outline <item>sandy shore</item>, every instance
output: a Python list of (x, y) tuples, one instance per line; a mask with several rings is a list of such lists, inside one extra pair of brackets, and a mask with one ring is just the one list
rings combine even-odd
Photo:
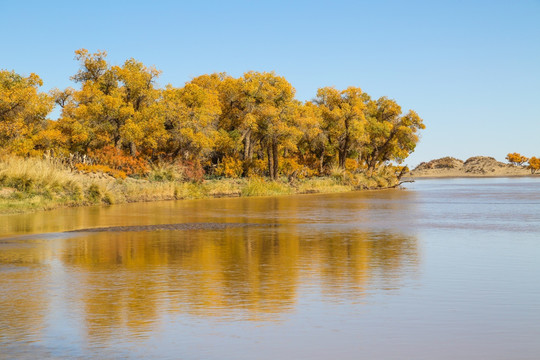
[(517, 166), (500, 162), (491, 157), (478, 156), (470, 158), (465, 161), (449, 157), (433, 160), (419, 164), (414, 170), (407, 174), (407, 178), (436, 178), (469, 177), (533, 177), (540, 176), (540, 174), (531, 174), (530, 170), (523, 166)]

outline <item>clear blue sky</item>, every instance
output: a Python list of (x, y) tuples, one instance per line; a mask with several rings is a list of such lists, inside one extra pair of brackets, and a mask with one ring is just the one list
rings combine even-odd
[(268, 71), (274, 70), (292, 83), (300, 100), (312, 99), (318, 87), (333, 86), (340, 88), (357, 85), (374, 97), (386, 95), (396, 100), (405, 110), (415, 109), (424, 120), (427, 127), (415, 153), (406, 161), (410, 165), (448, 155), (464, 159), (474, 155), (491, 155), (502, 161), (509, 151), (540, 156), (540, 0), (500, 1), (154, 1), (0, 1), (2, 43), (0, 49), (0, 68), (24, 74), (35, 72), (44, 80), (44, 90), (74, 86), (68, 78), (77, 71), (78, 65), (74, 58), (74, 49), (107, 50), (111, 63), (118, 64), (131, 57), (162, 70), (161, 85), (169, 83), (179, 86), (199, 74), (224, 71), (236, 77), (247, 70)]

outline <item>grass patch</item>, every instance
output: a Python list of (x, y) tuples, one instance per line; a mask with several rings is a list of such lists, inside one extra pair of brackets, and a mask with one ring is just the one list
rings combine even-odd
[(206, 186), (202, 183), (183, 182), (185, 183), (180, 183), (175, 186), (174, 191), (174, 197), (177, 199), (199, 199), (208, 197), (208, 190)]
[(241, 196), (269, 196), (278, 195), (291, 194), (295, 192), (292, 186), (288, 185), (288, 184), (275, 181), (267, 181), (262, 178), (257, 177), (247, 179), (245, 186), (241, 190)]
[(354, 190), (353, 186), (340, 183), (339, 181), (333, 178), (313, 178), (309, 179), (305, 179), (300, 182), (296, 185), (297, 192), (302, 194), (313, 193), (326, 193), (345, 192)]
[(0, 158), (0, 213), (12, 213), (50, 209), (58, 207), (98, 204), (108, 204), (180, 199), (197, 199), (213, 197), (262, 196), (270, 196), (294, 194), (343, 192), (361, 189), (383, 188), (395, 185), (395, 179), (383, 171), (370, 176), (363, 174), (352, 174), (343, 170), (335, 169), (329, 177), (297, 179), (289, 180), (285, 178), (275, 181), (260, 177), (229, 179), (217, 179), (207, 180), (199, 183), (182, 181), (180, 172), (175, 168), (163, 166), (153, 169), (153, 174), (146, 179), (116, 179), (105, 174), (77, 172), (50, 161), (40, 159)]

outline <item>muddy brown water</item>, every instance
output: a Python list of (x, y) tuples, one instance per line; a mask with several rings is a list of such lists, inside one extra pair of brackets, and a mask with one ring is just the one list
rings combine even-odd
[(257, 198), (242, 198), (148, 203), (69, 209), (0, 217), (0, 359), (151, 359), (527, 359), (540, 359), (540, 179), (507, 179), (464, 179), (420, 180), (402, 190)]

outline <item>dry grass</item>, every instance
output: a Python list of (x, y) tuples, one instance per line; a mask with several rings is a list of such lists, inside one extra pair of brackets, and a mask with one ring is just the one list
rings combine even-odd
[(280, 195), (291, 194), (295, 192), (293, 187), (286, 183), (275, 181), (266, 181), (264, 178), (257, 177), (247, 179), (245, 186), (242, 188), (241, 192), (242, 196), (271, 196)]
[(326, 193), (345, 192), (354, 190), (354, 186), (343, 184), (333, 178), (312, 178), (310, 179), (306, 179), (298, 183), (296, 187), (298, 193)]
[(118, 180), (103, 174), (82, 174), (50, 161), (39, 159), (26, 159), (2, 157), (0, 161), (0, 213), (12, 213), (56, 208), (57, 207), (149, 201), (181, 199), (196, 199), (213, 197), (260, 196), (272, 196), (299, 193), (330, 193), (351, 191), (357, 189), (378, 188), (391, 186), (394, 180), (387, 174), (379, 173), (369, 177), (363, 174), (352, 174), (343, 170), (335, 169), (330, 177), (318, 178), (310, 178), (288, 182), (286, 178), (274, 181), (259, 177), (236, 179), (209, 180), (199, 183), (181, 181), (174, 169), (164, 167), (154, 168), (154, 174), (147, 179), (132, 179)]

